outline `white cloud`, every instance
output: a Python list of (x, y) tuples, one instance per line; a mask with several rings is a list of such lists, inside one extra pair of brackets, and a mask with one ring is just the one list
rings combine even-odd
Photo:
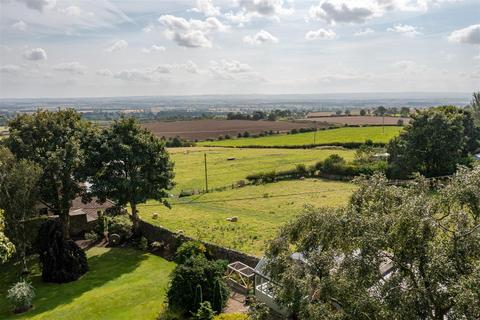
[(96, 71), (96, 74), (100, 76), (107, 77), (111, 77), (113, 76), (113, 72), (110, 70), (106, 68), (102, 69), (100, 69)]
[(326, 40), (331, 40), (336, 38), (336, 34), (333, 30), (323, 29), (321, 27), (321, 29), (309, 31), (305, 34), (305, 39), (310, 41), (313, 40), (321, 39)]
[(476, 44), (476, 45), (480, 44), (480, 24), (476, 24), (462, 29), (456, 30), (450, 34), (449, 38), (448, 36), (449, 41), (453, 42), (471, 44)]
[(6, 65), (0, 66), (0, 73), (12, 74), (16, 74), (22, 71), (23, 68), (22, 67), (17, 65), (9, 64), (10, 65)]
[(369, 34), (371, 34), (375, 32), (373, 29), (369, 28), (365, 28), (365, 29), (360, 30), (354, 33), (354, 36), (358, 37), (365, 36)]
[(277, 43), (279, 42), (278, 38), (277, 38), (268, 32), (264, 30), (261, 30), (254, 35), (250, 36), (246, 36), (243, 38), (243, 42), (254, 45), (255, 44), (273, 43)]
[(25, 4), (28, 8), (40, 11), (42, 11), (47, 8), (53, 8), (56, 4), (56, 0), (15, 0), (18, 2)]
[(118, 40), (114, 42), (105, 50), (108, 52), (114, 52), (119, 50), (124, 49), (128, 47), (128, 42), (124, 40)]
[(45, 60), (47, 59), (47, 55), (45, 50), (41, 48), (33, 48), (35, 49), (30, 49), (26, 50), (23, 54), (23, 57), (28, 60), (35, 61)]
[(151, 75), (151, 72), (139, 69), (126, 69), (128, 70), (123, 70), (114, 74), (113, 76), (114, 78), (126, 81), (143, 81), (148, 82), (153, 81), (153, 79)]
[(208, 47), (212, 47), (212, 43), (209, 37), (209, 33), (216, 31), (222, 32), (227, 30), (228, 26), (223, 24), (216, 17), (210, 17), (205, 20), (199, 20), (193, 19), (187, 20), (183, 18), (170, 15), (164, 15), (159, 18), (159, 22), (163, 24), (166, 28), (166, 32), (165, 33), (167, 37), (172, 40), (180, 46), (191, 48)]
[[(79, 17), (83, 14), (87, 14), (87, 13), (85, 13), (77, 6), (71, 5), (73, 6), (71, 6), (64, 8), (60, 8), (57, 10), (61, 13), (71, 17)], [(92, 14), (93, 13), (88, 13), (88, 14)]]
[(142, 52), (145, 53), (162, 52), (166, 51), (165, 47), (163, 46), (153, 45), (148, 48), (142, 48)]
[(213, 75), (217, 78), (225, 80), (231, 80), (238, 79), (240, 74), (247, 74), (252, 72), (252, 68), (248, 64), (242, 63), (236, 60), (226, 60), (224, 59), (219, 62), (215, 61), (210, 61), (209, 69), (212, 75)]
[(212, 0), (197, 0), (196, 3), (196, 7), (192, 9), (192, 11), (200, 13), (202, 13), (206, 16), (216, 16), (220, 15), (220, 8), (215, 6), (214, 5)]
[(159, 73), (164, 74), (171, 73), (171, 70), (172, 66), (170, 65), (168, 65), (164, 64), (166, 65), (161, 65), (156, 67), (152, 72), (153, 73)]
[(156, 27), (152, 24), (148, 24), (148, 25), (143, 28), (142, 27), (142, 32), (147, 33), (151, 33), (155, 28)]
[(187, 63), (182, 65), (183, 68), (188, 72), (193, 74), (197, 74), (201, 73), (201, 71), (198, 67), (194, 62), (189, 60)]
[(72, 62), (61, 63), (53, 67), (54, 70), (67, 73), (78, 75), (83, 75), (87, 72), (86, 71), (87, 68), (76, 61)]
[(313, 19), (322, 20), (333, 25), (337, 23), (362, 23), (376, 15), (381, 15), (381, 11), (378, 5), (373, 1), (356, 1), (346, 0), (342, 1), (332, 0), (324, 0), (317, 5), (311, 6), (309, 10), (309, 17)]
[(386, 29), (389, 31), (398, 33), (403, 35), (407, 37), (414, 37), (421, 34), (422, 33), (418, 31), (418, 28), (410, 25), (404, 25), (400, 24), (398, 25), (394, 25), (396, 26)]
[(21, 31), (25, 31), (27, 29), (27, 25), (24, 21), (20, 20), (21, 21), (17, 21), (17, 22), (12, 24), (11, 27), (16, 30)]
[(283, 0), (236, 0), (235, 2), (238, 8), (238, 12), (230, 12), (225, 14), (225, 18), (234, 23), (242, 25), (243, 23), (248, 22), (255, 17), (261, 17), (272, 18), (278, 20), (280, 16), (290, 15), (294, 13), (293, 7), (286, 8)]

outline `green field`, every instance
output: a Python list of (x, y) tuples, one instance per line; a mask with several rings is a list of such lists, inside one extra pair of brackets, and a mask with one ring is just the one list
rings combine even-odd
[(174, 268), (174, 264), (154, 255), (136, 250), (124, 248), (93, 248), (87, 251), (89, 262), (90, 271), (77, 281), (65, 284), (46, 284), (41, 281), (38, 265), (33, 268), (34, 272), (32, 280), (37, 295), (34, 301), (34, 309), (21, 315), (14, 315), (5, 297), (6, 290), (15, 282), (12, 266), (0, 266), (0, 319), (65, 320), (97, 320), (141, 319), (150, 320), (156, 319), (164, 307), (165, 295), (169, 280), (169, 275)]
[[(335, 152), (347, 160), (353, 160), (354, 154), (354, 150), (316, 149), (275, 149), (271, 148), (263, 149), (217, 148), (207, 148), (196, 147), (192, 148), (176, 148), (168, 149), (175, 164), (175, 181), (177, 184), (172, 192), (177, 195), (181, 190), (204, 189), (205, 185), (204, 162), (204, 153), (207, 153), (207, 164), (209, 188), (221, 187), (230, 185), (238, 181), (246, 178), (249, 174), (275, 170), (282, 170), (294, 168), (297, 163), (312, 164), (327, 157)], [(228, 158), (235, 158), (229, 162)]]
[[(307, 180), (286, 181), (256, 186), (252, 185), (237, 189), (223, 191), (171, 200), (172, 210), (152, 201), (138, 207), (142, 219), (176, 232), (182, 230), (186, 235), (255, 255), (261, 256), (266, 248), (265, 242), (273, 238), (278, 230), (283, 224), (302, 212), (305, 205), (320, 206), (336, 206), (346, 204), (355, 187), (353, 184), (341, 182), (316, 179), (305, 179)], [(238, 222), (226, 222), (227, 217), (238, 216)], [(158, 219), (152, 219), (152, 213), (158, 213)]]
[(385, 126), (384, 128), (376, 126), (374, 127), (349, 127), (319, 131), (316, 132), (316, 137), (314, 138), (315, 133), (313, 132), (285, 135), (277, 135), (254, 138), (245, 138), (216, 141), (206, 141), (197, 143), (200, 146), (238, 147), (253, 146), (296, 146), (309, 145), (314, 143), (323, 145), (327, 144), (356, 142), (357, 143), (362, 143), (369, 139), (375, 142), (382, 143), (386, 143), (399, 134), (403, 127), (397, 126)]

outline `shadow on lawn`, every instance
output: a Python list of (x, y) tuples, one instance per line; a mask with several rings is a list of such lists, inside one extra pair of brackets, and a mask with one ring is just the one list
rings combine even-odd
[[(24, 314), (18, 316), (12, 315), (11, 310), (0, 306), (0, 318), (9, 317), (14, 318), (28, 318), (53, 309), (59, 306), (69, 303), (84, 293), (101, 286), (123, 275), (133, 271), (147, 258), (145, 253), (141, 251), (132, 249), (112, 248), (101, 254), (88, 258), (89, 267), (89, 271), (77, 281), (61, 284), (46, 283), (42, 281), (38, 265), (31, 269), (35, 272), (30, 279), (36, 290), (36, 297), (34, 301), (34, 309)], [(13, 283), (16, 278), (9, 276), (0, 276), (0, 284), (3, 292), (3, 286), (6, 285), (5, 292)], [(5, 295), (2, 291), (0, 295)], [(2, 296), (1, 301), (5, 301)]]

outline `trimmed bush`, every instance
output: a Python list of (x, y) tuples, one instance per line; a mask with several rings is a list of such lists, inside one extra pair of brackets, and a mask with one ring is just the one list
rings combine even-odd
[(206, 248), (201, 242), (193, 241), (188, 241), (180, 245), (176, 251), (175, 258), (175, 262), (178, 264), (182, 264), (186, 262), (189, 258), (197, 256), (201, 256), (206, 257)]
[(130, 216), (126, 215), (117, 215), (119, 216), (109, 217), (107, 219), (108, 230), (109, 234), (118, 234), (121, 238), (122, 242), (130, 238), (132, 234), (133, 223), (132, 222)]
[(86, 256), (83, 250), (72, 240), (65, 240), (62, 224), (57, 220), (49, 220), (41, 225), (36, 242), (41, 266), (42, 266), (42, 278), (44, 282), (64, 283), (76, 280), (88, 271), (88, 265)]
[(35, 296), (35, 292), (33, 286), (29, 282), (21, 281), (16, 283), (8, 290), (7, 297), (10, 301), (14, 308), (14, 313), (22, 313), (28, 310), (32, 307), (32, 303)]
[(171, 275), (171, 283), (167, 295), (168, 304), (171, 309), (180, 311), (185, 315), (190, 315), (197, 311), (199, 307), (196, 303), (200, 303), (195, 299), (197, 287), (201, 287), (202, 301), (212, 301), (214, 296), (215, 288), (215, 284), (217, 281), (220, 287), (219, 291), (224, 303), (215, 310), (215, 312), (221, 312), (228, 299), (229, 291), (227, 286), (223, 278), (227, 268), (227, 262), (219, 260), (217, 261), (210, 261), (200, 254), (187, 259), (183, 264), (178, 264)]
[(195, 314), (193, 314), (193, 318), (197, 320), (210, 320), (214, 318), (215, 314), (215, 313), (212, 309), (212, 307), (209, 301), (206, 301), (201, 303), (199, 308)]

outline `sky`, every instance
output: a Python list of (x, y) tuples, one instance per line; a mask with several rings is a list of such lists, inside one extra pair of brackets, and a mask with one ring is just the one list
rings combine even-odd
[(324, 93), (381, 92), (471, 92), (480, 89), (480, 0), (168, 0), (0, 0), (0, 98), (138, 96), (161, 95)]

